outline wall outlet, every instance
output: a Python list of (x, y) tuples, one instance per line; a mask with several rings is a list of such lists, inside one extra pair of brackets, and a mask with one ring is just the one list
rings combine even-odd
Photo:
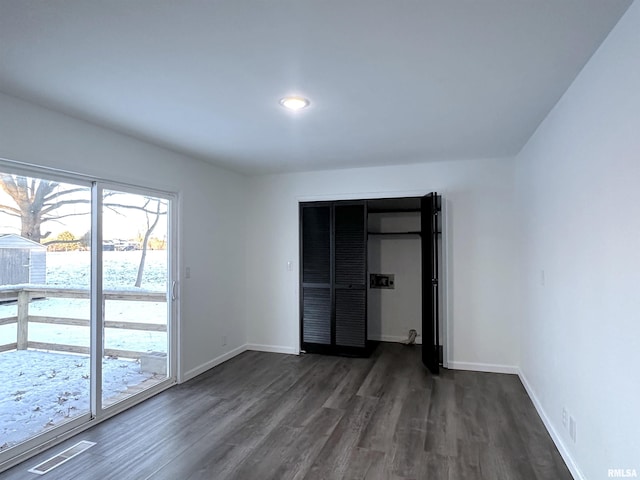
[(568, 427), (568, 413), (566, 409), (566, 408), (563, 407), (562, 412), (562, 423), (565, 429), (569, 428)]
[(191, 278), (191, 269), (190, 267), (186, 267), (185, 270), (185, 278), (187, 279)]
[(569, 432), (571, 440), (575, 443), (576, 441), (576, 423), (575, 419), (571, 416), (569, 418)]
[(223, 335), (221, 339), (222, 346), (226, 346), (227, 344), (227, 336), (225, 335)]

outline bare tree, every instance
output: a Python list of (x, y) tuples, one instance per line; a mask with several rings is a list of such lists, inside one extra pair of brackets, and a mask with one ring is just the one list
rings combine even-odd
[[(103, 206), (120, 215), (124, 215), (121, 210), (124, 209), (130, 209), (144, 212), (146, 219), (146, 229), (145, 233), (142, 237), (142, 250), (135, 283), (135, 287), (141, 287), (150, 237), (159, 222), (160, 217), (167, 214), (167, 204), (164, 200), (152, 197), (144, 197), (145, 203), (141, 206), (137, 205), (125, 204), (111, 202), (104, 202)], [(114, 191), (112, 193), (117, 195)]]
[(15, 202), (15, 206), (0, 204), (0, 211), (10, 216), (19, 218), (21, 222), (21, 235), (35, 242), (40, 243), (49, 236), (50, 232), (42, 232), (42, 227), (45, 223), (59, 220), (66, 217), (88, 214), (90, 212), (80, 212), (60, 213), (60, 208), (64, 205), (90, 203), (89, 199), (73, 198), (73, 193), (88, 192), (88, 188), (84, 187), (68, 188), (63, 187), (57, 182), (15, 175), (0, 173), (0, 188)]
[[(143, 208), (145, 212), (146, 220), (146, 230), (142, 244), (142, 252), (137, 274), (135, 285), (137, 287), (141, 287), (149, 240), (151, 234), (159, 222), (160, 216), (166, 214), (166, 208), (164, 212), (161, 211), (163, 205), (166, 207), (165, 203), (158, 199), (152, 199), (147, 197)], [(156, 203), (155, 207), (155, 211), (152, 215), (147, 208), (152, 201)], [(154, 216), (153, 222), (150, 219), (150, 215)]]
[[(48, 222), (58, 221), (64, 218), (90, 214), (90, 206), (87, 211), (77, 212), (65, 212), (60, 208), (66, 205), (83, 204), (90, 205), (91, 201), (88, 197), (80, 198), (76, 194), (89, 191), (88, 187), (75, 187), (62, 185), (57, 182), (9, 174), (0, 173), (0, 189), (6, 193), (13, 201), (15, 205), (0, 204), (0, 211), (12, 217), (19, 218), (21, 223), (21, 235), (35, 242), (50, 246), (58, 244), (79, 244), (77, 239), (72, 240), (59, 238), (45, 241), (51, 234), (50, 230), (42, 233), (42, 226)], [(144, 212), (146, 219), (146, 230), (142, 244), (142, 253), (138, 269), (135, 287), (141, 287), (149, 241), (153, 231), (158, 224), (161, 216), (167, 214), (167, 201), (151, 197), (144, 197), (144, 205), (121, 204), (114, 201), (120, 192), (105, 192), (102, 206), (122, 215), (123, 209), (135, 210)], [(90, 242), (90, 234), (85, 234), (81, 240), (85, 243)]]

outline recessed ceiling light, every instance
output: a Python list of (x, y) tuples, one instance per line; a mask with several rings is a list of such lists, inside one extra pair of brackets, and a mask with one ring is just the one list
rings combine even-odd
[(284, 107), (290, 110), (295, 111), (300, 110), (309, 106), (311, 101), (303, 97), (297, 96), (288, 96), (280, 99), (280, 104)]

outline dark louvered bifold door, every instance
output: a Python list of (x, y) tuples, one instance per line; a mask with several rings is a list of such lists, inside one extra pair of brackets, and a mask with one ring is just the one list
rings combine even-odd
[(334, 236), (335, 262), (334, 281), (335, 303), (335, 343), (338, 346), (365, 348), (367, 340), (366, 281), (367, 257), (366, 208), (363, 202), (358, 204), (337, 204), (334, 208)]
[(302, 280), (302, 335), (303, 349), (305, 343), (321, 344), (330, 345), (332, 341), (332, 298), (331, 275), (331, 220), (332, 208), (329, 204), (322, 206), (301, 206), (301, 222), (302, 230), (301, 234)]

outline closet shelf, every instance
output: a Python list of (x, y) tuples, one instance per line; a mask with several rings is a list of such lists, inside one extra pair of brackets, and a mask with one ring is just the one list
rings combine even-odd
[(388, 236), (409, 235), (416, 235), (420, 236), (421, 235), (421, 231), (413, 231), (391, 232), (370, 232), (372, 231), (368, 232), (367, 231), (368, 235)]

